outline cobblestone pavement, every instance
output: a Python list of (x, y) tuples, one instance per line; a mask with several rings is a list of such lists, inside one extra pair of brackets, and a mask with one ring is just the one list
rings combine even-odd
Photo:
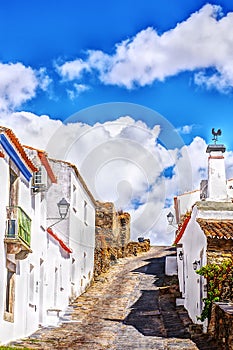
[(28, 338), (11, 343), (11, 346), (24, 347), (32, 349), (77, 349), (84, 350), (88, 349), (97, 350), (109, 349), (114, 350), (129, 350), (136, 349), (145, 350), (149, 349), (164, 350), (174, 350), (178, 349), (189, 350), (204, 349), (218, 350), (222, 348), (205, 335), (190, 334), (189, 329), (190, 321), (185, 310), (181, 307), (175, 308), (173, 279), (164, 276), (164, 268), (165, 256), (174, 253), (171, 248), (163, 247), (152, 247), (150, 251), (135, 257), (120, 259), (117, 264), (112, 267), (109, 272), (101, 276), (98, 281), (91, 286), (88, 291), (78, 298), (67, 310), (59, 327), (42, 328)]

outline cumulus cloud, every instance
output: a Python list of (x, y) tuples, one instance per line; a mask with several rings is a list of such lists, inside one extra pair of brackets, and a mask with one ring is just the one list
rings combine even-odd
[(233, 22), (233, 13), (229, 12), (226, 16), (223, 16), (221, 7), (216, 5), (207, 4), (198, 11), (194, 13), (186, 20), (178, 24), (173, 28), (161, 34), (151, 27), (141, 31), (134, 36), (115, 45), (115, 52), (111, 55), (99, 50), (88, 50), (86, 60), (78, 59), (60, 65), (58, 69), (63, 79), (70, 80), (80, 78), (85, 71), (91, 72), (97, 72), (98, 76), (102, 83), (106, 84), (122, 86), (130, 90), (135, 87), (148, 85), (157, 80), (162, 81), (166, 78), (185, 71), (194, 71), (194, 81), (197, 85), (204, 86), (209, 89), (214, 88), (222, 92), (227, 92), (229, 87), (233, 86), (232, 50), (233, 44), (232, 28)]
[(8, 63), (6, 64), (0, 63), (0, 110), (5, 111), (19, 107), (23, 103), (35, 97), (37, 89), (40, 88), (45, 91), (51, 81), (50, 80), (46, 73), (44, 67), (37, 71), (25, 66), (21, 63)]
[(185, 125), (177, 129), (178, 132), (182, 134), (190, 134), (195, 126), (196, 125), (191, 124), (193, 125)]
[(70, 99), (73, 100), (77, 98), (80, 94), (90, 89), (90, 87), (84, 84), (80, 84), (74, 83), (72, 89), (67, 89), (67, 93)]
[(87, 70), (88, 72), (89, 68), (89, 65), (81, 59), (77, 59), (73, 61), (69, 61), (60, 66), (58, 65), (56, 65), (56, 66), (58, 73), (62, 76), (64, 80), (71, 80), (75, 79), (80, 78), (83, 72), (83, 71)]
[[(117, 209), (122, 209), (130, 212), (132, 220), (131, 231), (132, 240), (139, 236), (150, 237), (152, 244), (172, 244), (174, 237), (174, 231), (167, 226), (166, 216), (173, 205), (173, 197), (178, 194), (199, 188), (200, 179), (207, 178), (207, 165), (208, 161), (206, 151), (207, 144), (202, 138), (197, 137), (188, 145), (184, 145), (180, 148), (171, 149), (160, 143), (161, 128), (158, 123), (152, 129), (141, 121), (136, 121), (130, 116), (121, 117), (111, 122), (97, 123), (93, 126), (75, 121), (64, 124), (60, 121), (50, 119), (48, 115), (38, 116), (32, 113), (24, 112), (19, 112), (6, 116), (0, 116), (0, 124), (5, 125), (12, 128), (22, 143), (46, 150), (50, 157), (70, 161), (76, 165), (95, 198), (101, 201), (113, 201)], [(232, 177), (233, 173), (232, 162), (233, 152), (226, 152), (226, 165), (228, 177)], [(166, 176), (164, 170), (170, 167), (172, 168), (171, 176)]]
[(0, 113), (0, 125), (10, 128), (15, 132), (21, 143), (27, 145), (35, 147), (41, 149), (45, 149), (45, 146), (56, 130), (57, 130), (62, 126), (62, 122), (58, 120), (54, 120), (49, 117), (50, 116), (44, 115), (39, 116), (33, 113), (23, 111), (10, 113), (9, 111), (6, 113)]
[[(95, 198), (102, 201), (113, 201), (118, 209), (122, 209), (130, 212), (132, 219), (132, 225), (131, 229), (132, 239), (136, 239), (140, 234), (149, 237), (155, 243), (171, 244), (174, 237), (174, 232), (167, 229), (166, 216), (173, 203), (173, 197), (178, 194), (199, 187), (199, 182), (206, 174), (207, 161), (206, 154), (206, 142), (200, 138), (195, 138), (191, 144), (180, 149), (170, 149), (160, 143), (161, 129), (159, 124), (151, 128), (141, 121), (135, 121), (130, 115), (111, 122), (97, 123), (93, 126), (79, 123), (74, 123), (61, 126), (50, 140), (48, 147), (49, 153), (58, 158), (65, 159), (76, 164)], [(174, 169), (170, 177), (166, 177), (163, 170), (170, 167)], [(58, 145), (57, 141), (62, 135), (64, 143)]]

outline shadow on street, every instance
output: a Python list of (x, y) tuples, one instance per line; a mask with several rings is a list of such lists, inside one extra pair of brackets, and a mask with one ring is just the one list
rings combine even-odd
[[(206, 334), (191, 334), (189, 326), (192, 324), (185, 309), (182, 306), (176, 307), (175, 299), (179, 296), (178, 287), (178, 281), (176, 276), (165, 276), (165, 256), (160, 258), (155, 258), (144, 260), (149, 263), (131, 272), (154, 276), (154, 280), (151, 284), (151, 279), (148, 285), (143, 284), (140, 297), (131, 307), (131, 311), (130, 312), (123, 322), (123, 324), (135, 327), (139, 332), (145, 336), (150, 336), (170, 338), (179, 338), (186, 339), (191, 338), (200, 350), (205, 350), (209, 349), (214, 350), (221, 350), (222, 348), (220, 344), (218, 344)], [(167, 255), (173, 255), (174, 253), (171, 247), (171, 254)]]

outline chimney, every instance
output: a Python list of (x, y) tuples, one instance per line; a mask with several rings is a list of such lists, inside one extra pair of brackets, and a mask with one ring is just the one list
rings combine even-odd
[(227, 194), (226, 178), (225, 165), (223, 153), (224, 153), (226, 149), (224, 145), (218, 144), (214, 144), (208, 145), (206, 152), (209, 153), (208, 164), (208, 194), (206, 200), (219, 201), (225, 201), (228, 199)]

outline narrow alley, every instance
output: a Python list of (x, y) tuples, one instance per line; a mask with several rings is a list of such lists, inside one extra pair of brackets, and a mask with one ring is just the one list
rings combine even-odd
[(98, 281), (91, 286), (88, 291), (78, 298), (69, 308), (62, 319), (59, 327), (42, 328), (28, 338), (10, 343), (11, 346), (33, 349), (84, 349), (101, 350), (107, 349), (118, 350), (129, 350), (134, 349), (147, 350), (151, 349), (164, 350), (183, 349), (187, 350), (204, 349), (220, 350), (221, 346), (217, 344), (206, 335), (191, 332), (193, 327), (183, 307), (175, 307), (175, 295), (177, 291), (176, 278), (164, 276), (165, 262), (165, 255), (175, 254), (172, 248), (164, 247), (152, 247), (149, 252), (133, 257), (120, 259), (107, 273), (100, 276)]

